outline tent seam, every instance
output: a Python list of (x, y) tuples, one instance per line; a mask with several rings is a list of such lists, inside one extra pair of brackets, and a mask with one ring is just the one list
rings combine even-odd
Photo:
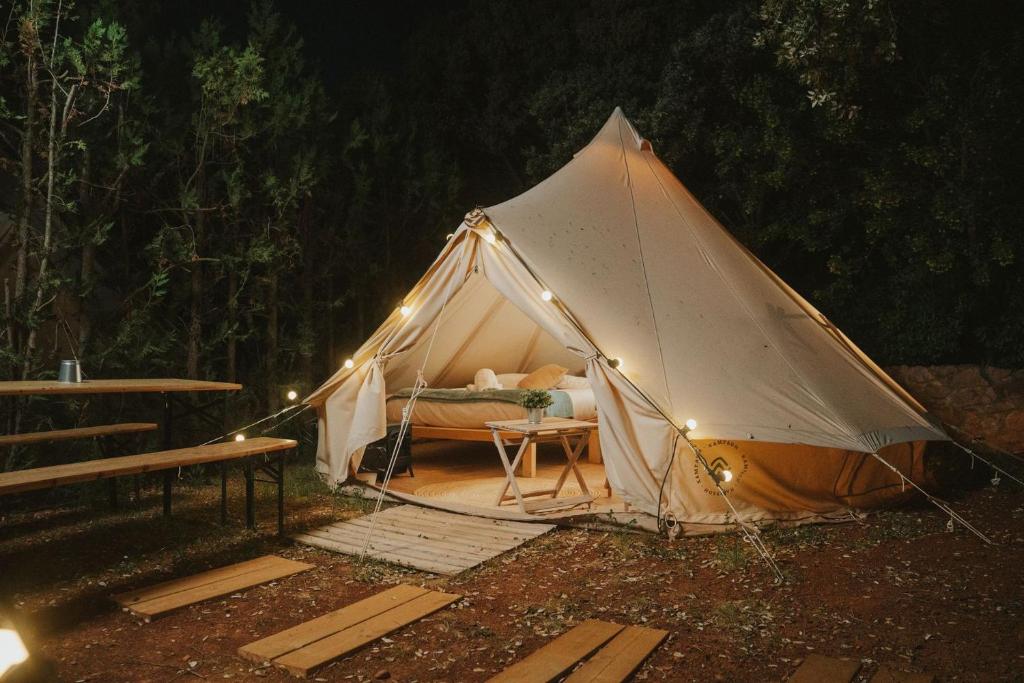
[(632, 212), (634, 217), (634, 224), (641, 263), (655, 335), (657, 342), (662, 368), (662, 373), (669, 405), (670, 411), (674, 413), (674, 404), (670, 384), (668, 380), (666, 364), (657, 320), (657, 316), (648, 278), (641, 235), (639, 229), (639, 222), (627, 156), (621, 129), (622, 123), (621, 119), (617, 126), (623, 162), (626, 174), (627, 187), (629, 191)]
[[(806, 390), (817, 400), (819, 404), (828, 408), (832, 414), (832, 418), (846, 427), (847, 436), (859, 437), (860, 432), (852, 427), (849, 423), (841, 418), (833, 405), (826, 401), (813, 390), (807, 380), (777, 346), (774, 340), (751, 312), (746, 304), (718, 268), (712, 269), (751, 322), (755, 325), (762, 335), (769, 343), (770, 347), (774, 352), (803, 384)], [(671, 196), (666, 190), (660, 177), (651, 164), (649, 158), (643, 157), (649, 169), (656, 180), (662, 192), (677, 215), (689, 231), (703, 252), (709, 264), (713, 264), (710, 254), (706, 248), (697, 232), (679, 209)]]

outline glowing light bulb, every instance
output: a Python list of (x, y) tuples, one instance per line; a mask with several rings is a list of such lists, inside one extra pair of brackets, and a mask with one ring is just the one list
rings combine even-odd
[(733, 478), (733, 473), (729, 470), (721, 470), (721, 479), (726, 483), (730, 482)]
[(29, 653), (23, 641), (17, 631), (12, 628), (0, 628), (0, 677), (3, 677), (6, 672), (24, 662), (29, 658)]
[(448, 233), (446, 236), (446, 242), (454, 237), (454, 233)]
[(482, 233), (483, 239), (489, 244), (495, 244), (497, 240), (496, 236), (493, 231), (488, 230)]
[(407, 317), (412, 313), (412, 308), (406, 305), (402, 305), (399, 310), (403, 317)]
[(608, 365), (612, 368), (621, 370), (623, 366), (623, 362), (621, 358), (612, 358), (608, 360)]
[(541, 298), (545, 301), (551, 301), (553, 297), (553, 296), (552, 292), (548, 290), (544, 290), (541, 294)]
[(352, 369), (354, 366), (354, 361), (350, 358), (349, 358), (345, 360), (343, 364), (345, 369)]
[(686, 420), (685, 424), (688, 430), (694, 430), (697, 428), (698, 424), (696, 420), (691, 418)]
[(245, 441), (246, 438), (244, 434), (240, 433), (239, 433), (235, 435), (234, 439), (236, 442), (240, 442)]
[(296, 400), (298, 395), (296, 391), (294, 390), (289, 390), (286, 395), (287, 399), (290, 401), (294, 401)]

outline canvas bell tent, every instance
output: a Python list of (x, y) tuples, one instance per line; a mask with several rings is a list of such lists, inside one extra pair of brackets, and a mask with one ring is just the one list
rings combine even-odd
[(923, 441), (949, 438), (926, 411), (821, 314), (740, 244), (700, 204), (659, 159), (618, 108), (594, 139), (563, 168), (519, 197), (469, 214), (416, 286), (351, 360), (307, 399), (319, 415), (318, 469), (334, 484), (343, 481), (356, 469), (364, 447), (386, 435), (388, 396), (422, 379), (430, 387), (464, 387), (480, 368), (522, 373), (551, 362), (586, 377), (593, 394), (607, 482), (616, 496), (646, 514), (670, 514), (691, 529), (735, 522), (730, 502), (744, 520), (816, 520), (879, 506), (904, 495), (900, 478), (872, 455), (876, 452), (911, 478), (922, 475)]

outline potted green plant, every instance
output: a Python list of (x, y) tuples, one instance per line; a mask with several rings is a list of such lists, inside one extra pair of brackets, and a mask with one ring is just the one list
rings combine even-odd
[(553, 399), (549, 391), (541, 389), (530, 389), (524, 391), (519, 400), (519, 404), (527, 410), (527, 419), (529, 424), (540, 424), (543, 418), (545, 409), (553, 404)]

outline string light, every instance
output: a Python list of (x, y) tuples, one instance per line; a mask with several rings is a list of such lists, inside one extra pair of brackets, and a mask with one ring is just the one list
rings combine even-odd
[(607, 360), (610, 368), (617, 369), (621, 369), (623, 365), (623, 362), (621, 358), (611, 358)]
[(496, 244), (497, 238), (493, 231), (488, 230), (483, 232), (482, 233), (483, 239), (489, 244)]
[(551, 301), (553, 297), (553, 296), (552, 292), (548, 290), (544, 290), (541, 294), (541, 298), (545, 301)]
[(446, 236), (446, 241), (450, 240), (454, 237), (454, 233), (448, 233)]
[(289, 390), (286, 395), (287, 399), (290, 401), (294, 401), (296, 400), (298, 395), (296, 391), (294, 390)]
[(403, 317), (407, 317), (412, 313), (412, 308), (406, 305), (402, 305), (399, 310)]
[(245, 441), (246, 438), (244, 434), (240, 433), (239, 433), (235, 435), (234, 439), (236, 442), (240, 442)]
[(354, 361), (350, 358), (349, 358), (344, 361), (343, 365), (345, 369), (352, 369), (354, 366)]
[(686, 420), (685, 424), (688, 430), (691, 431), (696, 430), (698, 426), (697, 420), (691, 418)]
[(0, 629), (0, 677), (2, 677), (11, 669), (25, 662), (29, 657), (29, 653), (22, 639), (17, 631), (12, 627), (4, 627)]
[(730, 470), (726, 469), (721, 471), (721, 480), (727, 483), (733, 479), (733, 474)]

